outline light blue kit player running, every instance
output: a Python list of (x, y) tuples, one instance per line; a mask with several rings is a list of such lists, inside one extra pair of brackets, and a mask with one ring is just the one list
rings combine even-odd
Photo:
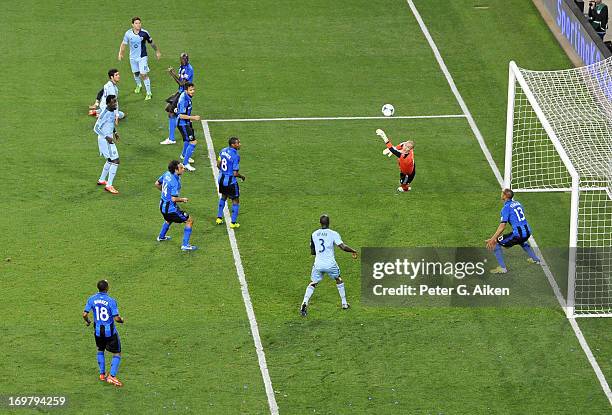
[(315, 259), (311, 275), (311, 282), (307, 287), (305, 295), (300, 310), (302, 316), (307, 316), (307, 310), (308, 304), (316, 286), (323, 278), (323, 274), (327, 274), (331, 278), (335, 280), (338, 291), (341, 298), (342, 309), (348, 309), (350, 306), (346, 299), (344, 282), (340, 276), (340, 270), (335, 259), (334, 247), (337, 246), (344, 251), (352, 253), (353, 260), (357, 258), (357, 251), (350, 247), (344, 244), (339, 234), (329, 228), (330, 220), (327, 215), (321, 215), (320, 220), (321, 228), (312, 233), (310, 242), (311, 254), (315, 255)]
[[(194, 73), (193, 67), (189, 62), (189, 57), (187, 53), (182, 53), (180, 56), (180, 65), (178, 69), (178, 74), (172, 67), (168, 68), (168, 72), (178, 85), (178, 91), (165, 101), (169, 104), (166, 108), (169, 119), (169, 137), (159, 143), (162, 145), (168, 145), (175, 144), (175, 131), (177, 127), (178, 121), (177, 115), (174, 111), (176, 108), (180, 94), (185, 91), (185, 86), (189, 83), (193, 83)], [(192, 163), (193, 159), (187, 162)]]
[(153, 40), (148, 31), (142, 29), (141, 19), (138, 17), (132, 17), (132, 28), (126, 32), (122, 41), (118, 55), (118, 60), (122, 60), (127, 45), (130, 51), (130, 63), (136, 84), (135, 93), (140, 93), (143, 82), (146, 90), (146, 95), (145, 100), (150, 100), (152, 96), (151, 91), (150, 80), (148, 76), (149, 71), (148, 62), (148, 56), (146, 43), (149, 43), (156, 52), (156, 56), (159, 61), (161, 56), (161, 52)]
[[(508, 248), (519, 244), (529, 256), (528, 262), (532, 263), (539, 264), (540, 260), (536, 255), (528, 242), (528, 240), (531, 235), (531, 229), (526, 218), (523, 206), (520, 202), (513, 200), (514, 192), (509, 189), (504, 189), (501, 194), (501, 198), (504, 203), (501, 213), (500, 223), (495, 233), (486, 242), (488, 248), (494, 251), (499, 266), (489, 271), (494, 274), (507, 273), (507, 268), (503, 256), (501, 247)], [(512, 228), (512, 232), (505, 234), (503, 232), (508, 222)]]
[[(107, 280), (100, 280), (97, 284), (98, 292), (88, 298), (82, 316), (88, 327), (91, 323), (89, 316), (89, 312), (93, 313), (94, 321), (94, 335), (97, 348), (97, 359), (99, 366), (99, 380), (107, 382), (119, 387), (124, 386), (116, 377), (121, 360), (121, 344), (118, 332), (114, 323), (124, 323), (123, 318), (119, 314), (116, 300), (108, 295), (109, 284)], [(109, 351), (113, 356), (110, 369), (110, 373), (107, 376), (105, 361), (105, 351)]]

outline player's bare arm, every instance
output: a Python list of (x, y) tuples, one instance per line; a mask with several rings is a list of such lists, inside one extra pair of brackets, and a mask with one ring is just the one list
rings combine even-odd
[(199, 121), (201, 120), (201, 116), (197, 115), (191, 115), (183, 114), (179, 114), (179, 118), (192, 121)]
[(356, 259), (358, 255), (357, 251), (352, 248), (348, 246), (343, 243), (340, 243), (342, 244), (338, 245), (339, 248), (346, 252), (352, 253), (352, 257), (355, 259)]
[(240, 178), (243, 182), (245, 181), (246, 177), (244, 175), (240, 174), (238, 170), (235, 170), (234, 173), (234, 177)]
[(186, 203), (190, 200), (188, 198), (184, 197), (177, 197), (173, 196), (172, 199), (173, 202), (178, 203)]
[(489, 250), (493, 250), (494, 249), (497, 242), (499, 236), (502, 235), (506, 225), (506, 223), (500, 223), (495, 233), (490, 238), (486, 240), (486, 245)]
[(91, 320), (89, 318), (89, 314), (88, 312), (84, 312), (83, 311), (82, 316), (87, 326), (90, 326), (91, 322)]
[(125, 45), (123, 42), (120, 44), (120, 48), (118, 54), (118, 60), (121, 61), (124, 55), (125, 49)]
[(115, 322), (122, 324), (124, 323), (124, 319), (120, 316), (118, 315), (114, 317)]
[(151, 45), (154, 50), (155, 50), (156, 54), (156, 58), (159, 60), (161, 57), (161, 52), (158, 47), (154, 42), (151, 42)]

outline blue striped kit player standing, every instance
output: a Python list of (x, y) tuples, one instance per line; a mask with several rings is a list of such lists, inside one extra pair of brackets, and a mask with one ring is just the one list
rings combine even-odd
[[(501, 213), (500, 223), (495, 233), (486, 242), (487, 248), (494, 251), (499, 266), (489, 272), (496, 274), (507, 273), (507, 268), (503, 257), (502, 248), (509, 248), (516, 245), (520, 245), (529, 256), (528, 262), (538, 264), (540, 263), (540, 259), (535, 254), (528, 241), (532, 233), (525, 214), (524, 208), (520, 202), (513, 200), (514, 192), (509, 189), (504, 189), (501, 194), (501, 198), (504, 203)], [(512, 233), (503, 234), (505, 228), (508, 223), (512, 226)]]
[(186, 203), (190, 200), (184, 197), (180, 197), (181, 183), (181, 177), (185, 170), (183, 165), (177, 160), (172, 160), (168, 166), (168, 171), (161, 175), (154, 185), (161, 191), (160, 211), (165, 221), (157, 238), (157, 241), (166, 241), (172, 238), (166, 235), (172, 223), (185, 223), (183, 240), (181, 250), (186, 251), (192, 251), (197, 249), (197, 247), (189, 244), (192, 228), (193, 220), (188, 213), (184, 212), (178, 207), (177, 203)]
[[(89, 316), (89, 312), (93, 313), (94, 321), (94, 333), (97, 350), (97, 359), (99, 367), (99, 381), (105, 381), (119, 387), (123, 386), (122, 382), (118, 380), (116, 376), (118, 371), (121, 360), (121, 344), (118, 332), (115, 326), (115, 322), (121, 324), (125, 322), (119, 314), (116, 300), (108, 295), (109, 284), (107, 280), (100, 280), (97, 284), (98, 292), (88, 298), (82, 316), (88, 327), (91, 323)], [(113, 354), (111, 365), (110, 372), (107, 376), (105, 365), (105, 350)]]
[[(178, 92), (174, 95), (171, 96), (172, 101), (166, 101), (171, 104), (169, 108), (171, 109), (175, 102), (174, 99), (177, 99), (184, 90), (187, 83), (193, 83), (194, 71), (192, 66), (189, 62), (189, 57), (187, 53), (182, 53), (180, 56), (180, 65), (178, 69), (178, 74), (172, 67), (168, 68), (168, 72), (177, 83), (178, 85)], [(167, 108), (169, 120), (169, 137), (159, 143), (163, 145), (168, 145), (175, 144), (175, 131), (177, 127), (178, 120), (177, 115), (174, 111), (170, 112)]]
[(179, 97), (177, 108), (178, 123), (178, 127), (183, 139), (183, 149), (180, 157), (184, 162), (184, 168), (189, 171), (195, 171), (196, 169), (190, 164), (191, 158), (197, 144), (193, 127), (192, 121), (200, 121), (201, 117), (198, 115), (191, 115), (192, 109), (192, 98), (195, 92), (195, 87), (193, 83), (188, 83), (184, 85), (185, 90), (184, 90)]
[(241, 226), (237, 221), (239, 210), (239, 195), (240, 193), (237, 178), (240, 178), (243, 182), (246, 178), (239, 171), (240, 156), (238, 152), (242, 146), (239, 137), (231, 137), (228, 141), (228, 147), (222, 149), (219, 154), (217, 162), (217, 166), (219, 170), (218, 184), (219, 192), (221, 195), (218, 206), (218, 211), (216, 223), (223, 224), (223, 211), (225, 207), (227, 198), (232, 200), (231, 222), (230, 225), (231, 228), (237, 228)]

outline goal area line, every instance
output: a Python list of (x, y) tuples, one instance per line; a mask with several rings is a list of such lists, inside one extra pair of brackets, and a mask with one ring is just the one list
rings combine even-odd
[(208, 123), (219, 122), (258, 122), (291, 121), (325, 121), (348, 120), (382, 120), (405, 119), (443, 119), (466, 118), (465, 114), (441, 114), (439, 115), (421, 115), (399, 116), (392, 116), (388, 117), (382, 116), (347, 116), (325, 117), (296, 117), (274, 118), (245, 118), (223, 119), (208, 119), (203, 121)]

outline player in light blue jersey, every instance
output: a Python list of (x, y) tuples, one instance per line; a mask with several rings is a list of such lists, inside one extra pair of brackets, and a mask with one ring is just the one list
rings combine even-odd
[[(499, 266), (489, 271), (496, 274), (508, 272), (505, 264), (501, 247), (509, 248), (515, 245), (520, 245), (529, 256), (528, 262), (532, 263), (539, 264), (540, 260), (536, 255), (528, 242), (528, 240), (531, 235), (531, 229), (527, 221), (523, 206), (520, 202), (513, 200), (514, 192), (509, 189), (504, 189), (501, 194), (501, 198), (504, 203), (501, 213), (500, 223), (495, 233), (486, 242), (487, 248), (494, 251)], [(512, 232), (502, 235), (506, 226), (509, 222), (512, 228)]]
[(186, 83), (184, 92), (181, 93), (178, 100), (176, 111), (178, 119), (178, 127), (183, 139), (183, 149), (180, 158), (183, 161), (185, 169), (189, 171), (195, 171), (196, 169), (191, 165), (194, 161), (191, 157), (197, 144), (193, 127), (192, 121), (200, 121), (201, 117), (198, 115), (191, 115), (192, 109), (192, 98), (195, 92), (195, 87), (193, 83)]
[(219, 200), (216, 224), (223, 224), (223, 211), (225, 207), (227, 198), (232, 199), (232, 208), (230, 228), (237, 228), (241, 226), (237, 221), (240, 206), (239, 197), (240, 193), (237, 178), (239, 178), (243, 181), (247, 178), (239, 172), (240, 156), (238, 152), (242, 146), (239, 137), (231, 137), (228, 141), (228, 147), (222, 149), (219, 154), (217, 161), (217, 166), (219, 170), (218, 185), (219, 192), (221, 195)]
[(175, 138), (175, 132), (178, 122), (177, 114), (173, 111), (176, 109), (180, 95), (185, 89), (185, 85), (189, 83), (193, 83), (194, 71), (192, 66), (189, 62), (189, 57), (187, 53), (182, 53), (180, 56), (180, 65), (178, 69), (178, 74), (172, 67), (168, 68), (168, 72), (178, 85), (178, 91), (167, 99), (166, 100), (167, 104), (166, 109), (169, 119), (169, 137), (159, 143), (163, 145), (171, 145), (176, 143)]
[(327, 274), (330, 278), (334, 279), (341, 299), (342, 309), (347, 310), (350, 306), (346, 299), (344, 282), (340, 276), (340, 270), (335, 259), (334, 247), (337, 246), (344, 251), (352, 253), (352, 258), (357, 259), (357, 251), (350, 247), (344, 244), (339, 234), (329, 228), (330, 220), (327, 215), (321, 215), (320, 220), (321, 228), (312, 233), (310, 244), (311, 254), (315, 256), (315, 260), (313, 266), (311, 276), (311, 281), (307, 288), (300, 310), (300, 312), (303, 317), (307, 316), (307, 309), (309, 301), (317, 285), (323, 278), (323, 274)]
[[(93, 110), (93, 114), (90, 110), (90, 115), (99, 115), (106, 107), (106, 97), (110, 95), (114, 95), (117, 99), (117, 106), (115, 111), (116, 121), (117, 124), (119, 119), (123, 119), (126, 115), (121, 111), (119, 110), (118, 97), (119, 90), (117, 85), (120, 80), (120, 74), (118, 70), (113, 68), (108, 71), (108, 76), (109, 80), (103, 87), (98, 95), (94, 104), (91, 108)], [(99, 108), (96, 112), (95, 108)]]
[(191, 245), (189, 242), (192, 230), (193, 220), (188, 213), (184, 212), (178, 207), (177, 203), (186, 203), (190, 200), (184, 197), (180, 197), (181, 183), (181, 177), (185, 170), (183, 165), (177, 160), (172, 160), (168, 166), (168, 171), (161, 175), (155, 183), (155, 185), (161, 192), (160, 211), (165, 221), (157, 238), (157, 241), (166, 241), (172, 238), (166, 235), (172, 223), (185, 223), (183, 240), (181, 250), (186, 251), (192, 251), (197, 249), (197, 246)]
[(146, 43), (151, 44), (151, 47), (155, 50), (157, 59), (160, 60), (161, 53), (158, 47), (154, 42), (148, 31), (142, 29), (141, 19), (135, 16), (132, 20), (132, 28), (126, 32), (122, 41), (118, 55), (118, 60), (122, 60), (127, 45), (129, 47), (130, 55), (130, 63), (136, 84), (135, 93), (139, 93), (144, 82), (146, 93), (145, 100), (150, 100), (152, 96), (149, 76), (148, 55), (146, 47)]
[[(124, 324), (124, 320), (119, 314), (116, 300), (108, 295), (108, 291), (109, 285), (107, 280), (100, 280), (97, 284), (98, 292), (88, 298), (82, 316), (88, 326), (92, 325), (88, 314), (92, 311), (94, 319), (94, 335), (97, 348), (97, 359), (99, 367), (99, 380), (107, 382), (119, 387), (124, 386), (116, 377), (121, 360), (121, 344), (118, 332), (114, 323)], [(107, 376), (105, 361), (105, 350), (113, 354), (111, 365), (110, 372)]]
[(105, 186), (106, 191), (112, 194), (120, 193), (114, 188), (113, 183), (116, 174), (120, 163), (118, 151), (115, 143), (119, 140), (119, 136), (115, 129), (116, 117), (115, 111), (117, 107), (117, 101), (115, 95), (110, 95), (106, 97), (106, 107), (101, 113), (94, 126), (94, 131), (98, 137), (98, 143), (100, 155), (106, 159), (102, 172), (96, 185)]

